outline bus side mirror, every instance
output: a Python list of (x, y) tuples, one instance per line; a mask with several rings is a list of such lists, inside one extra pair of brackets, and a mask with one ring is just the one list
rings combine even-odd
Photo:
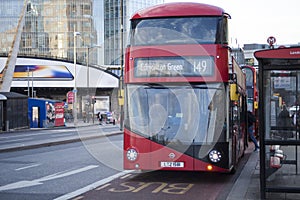
[(233, 83), (235, 84), (230, 84), (230, 100), (233, 101), (238, 101), (239, 100), (239, 96), (237, 86), (237, 84)]

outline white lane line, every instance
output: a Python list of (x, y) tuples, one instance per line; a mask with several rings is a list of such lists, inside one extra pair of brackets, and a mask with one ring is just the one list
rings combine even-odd
[(42, 165), (40, 164), (35, 164), (33, 165), (27, 166), (15, 169), (17, 171), (18, 171), (30, 168), (36, 167)]
[(74, 170), (70, 171), (62, 172), (57, 173), (43, 177), (39, 179), (36, 179), (36, 181), (43, 182), (43, 181), (47, 181), (59, 178), (61, 178), (72, 175), (86, 171), (99, 167), (98, 165), (90, 165), (88, 166)]
[(101, 180), (97, 182), (91, 184), (87, 186), (75, 191), (64, 195), (54, 199), (55, 200), (67, 200), (73, 198), (82, 194), (86, 192), (94, 189), (102, 185), (106, 184), (115, 179), (125, 175), (134, 171), (135, 170), (127, 170), (120, 172), (116, 174)]
[(86, 171), (99, 167), (98, 165), (90, 165), (85, 167), (70, 171), (64, 171), (56, 173), (46, 176), (34, 180), (28, 181), (29, 180), (24, 180), (13, 183), (8, 184), (6, 185), (0, 186), (0, 191), (5, 191), (14, 189), (18, 189), (23, 188), (30, 187), (43, 184), (43, 182), (56, 179), (65, 177), (80, 173)]

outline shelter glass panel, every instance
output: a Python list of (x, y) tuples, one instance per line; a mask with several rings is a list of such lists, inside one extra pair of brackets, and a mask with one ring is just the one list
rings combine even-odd
[(299, 90), (300, 70), (284, 70), (267, 70), (263, 72), (263, 91), (264, 133), (263, 137), (265, 146), (265, 150), (264, 154), (265, 158), (265, 165), (266, 191), (273, 192), (277, 192), (282, 191), (283, 193), (291, 191), (296, 192), (296, 190), (293, 191), (295, 185), (300, 185), (299, 166), (299, 156), (298, 152), (300, 123), (300, 103)]

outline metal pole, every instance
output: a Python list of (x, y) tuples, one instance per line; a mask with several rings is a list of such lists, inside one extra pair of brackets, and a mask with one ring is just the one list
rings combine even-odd
[(32, 89), (31, 94), (32, 92), (32, 98), (34, 98), (34, 92), (33, 79), (33, 71), (31, 71), (32, 77)]
[(94, 103), (92, 104), (93, 106), (92, 111), (93, 109), (92, 115), (93, 123), (94, 125), (94, 116), (95, 118), (94, 113)]
[[(120, 102), (124, 102), (124, 98), (123, 75), (123, 62), (124, 64), (123, 57), (123, 25), (124, 27), (123, 20), (123, 0), (120, 0), (120, 26), (121, 24), (120, 30), (121, 28), (120, 33), (120, 67), (121, 73), (120, 71), (119, 89), (119, 97), (121, 100)], [(124, 105), (121, 103), (120, 104), (120, 130), (123, 130), (124, 110)]]
[(264, 103), (263, 103), (265, 99), (264, 99), (266, 95), (265, 94), (264, 81), (265, 75), (263, 67), (261, 65), (261, 61), (259, 61), (259, 93), (260, 91), (259, 100), (260, 103), (259, 108), (259, 130), (260, 136), (259, 134), (260, 148), (260, 193), (261, 199), (265, 199), (266, 197), (266, 177), (267, 179), (265, 172), (266, 174), (266, 165), (265, 161), (266, 157), (265, 152), (265, 135), (264, 110)]
[(76, 127), (77, 123), (77, 90), (76, 83), (77, 75), (76, 70), (77, 72), (76, 61), (77, 63), (76, 57), (77, 53), (76, 52), (76, 37), (77, 33), (75, 31), (75, 24), (74, 26), (74, 33), (73, 37), (74, 41), (74, 88), (73, 93), (74, 91), (74, 99), (73, 110), (74, 124)]
[(87, 48), (87, 95), (89, 95), (89, 52), (90, 48), (88, 46)]
[(87, 47), (87, 53), (86, 51), (87, 55), (87, 102), (88, 102), (86, 114), (88, 124), (89, 122), (90, 105), (91, 102), (90, 101), (89, 84), (89, 47)]
[(30, 91), (29, 78), (29, 67), (27, 67), (27, 79), (28, 83), (27, 94), (29, 98), (30, 96)]

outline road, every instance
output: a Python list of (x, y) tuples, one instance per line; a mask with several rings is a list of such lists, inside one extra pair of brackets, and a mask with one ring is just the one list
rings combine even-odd
[[(117, 166), (113, 166), (112, 163), (106, 164), (105, 160), (111, 159), (113, 149), (117, 147), (122, 148), (122, 135), (115, 135), (115, 136), (96, 138), (80, 142), (44, 147), (37, 148), (26, 150), (0, 153), (0, 161), (1, 165), (0, 172), (0, 199), (54, 199), (79, 189), (120, 172), (116, 169), (121, 167), (121, 159), (118, 159), (118, 162), (112, 162)], [(5, 145), (12, 142), (20, 143), (35, 139), (38, 140), (48, 140), (49, 134), (55, 135), (59, 133), (61, 137), (78, 133), (83, 130), (65, 129), (64, 133), (63, 130), (53, 130), (37, 131), (29, 133), (24, 133), (23, 137), (14, 135), (14, 137), (6, 140)], [(93, 151), (98, 151), (103, 153), (93, 155)], [(84, 128), (87, 130), (91, 131), (92, 128)], [(98, 158), (105, 155), (102, 159)], [(2, 145), (4, 143), (1, 139)]]
[(233, 186), (240, 175), (242, 170), (248, 159), (250, 154), (248, 154), (242, 158), (235, 174), (206, 173), (202, 172), (191, 172), (185, 171), (181, 172), (175, 171), (156, 171), (140, 173), (132, 171), (101, 184), (93, 185), (93, 189), (79, 195), (74, 198), (74, 200), (117, 200), (140, 199), (151, 200), (155, 199), (174, 200), (185, 200), (189, 199), (192, 200), (196, 199), (211, 200), (226, 200)]
[(33, 141), (38, 142), (45, 141), (49, 142), (51, 138), (60, 138), (70, 139), (70, 137), (82, 138), (92, 133), (99, 135), (104, 132), (112, 134), (111, 136), (93, 137), (90, 139), (83, 139), (79, 142), (62, 143), (51, 146), (41, 146), (30, 149), (23, 149), (16, 151), (0, 152), (0, 199), (30, 199), (45, 200), (54, 199), (58, 200), (65, 199), (135, 199), (139, 198), (148, 199), (198, 199), (200, 194), (205, 199), (213, 199), (222, 200), (226, 198), (235, 182), (248, 158), (246, 155), (243, 159), (235, 175), (213, 173), (185, 172), (177, 172), (163, 171), (144, 173), (138, 173), (131, 171), (123, 171), (122, 166), (122, 155), (123, 141), (122, 134), (114, 134), (114, 132), (119, 128), (110, 126), (104, 127), (95, 126), (93, 127), (83, 127), (75, 129), (62, 129), (48, 130), (25, 132), (21, 134), (0, 135), (0, 145), (21, 145)]

